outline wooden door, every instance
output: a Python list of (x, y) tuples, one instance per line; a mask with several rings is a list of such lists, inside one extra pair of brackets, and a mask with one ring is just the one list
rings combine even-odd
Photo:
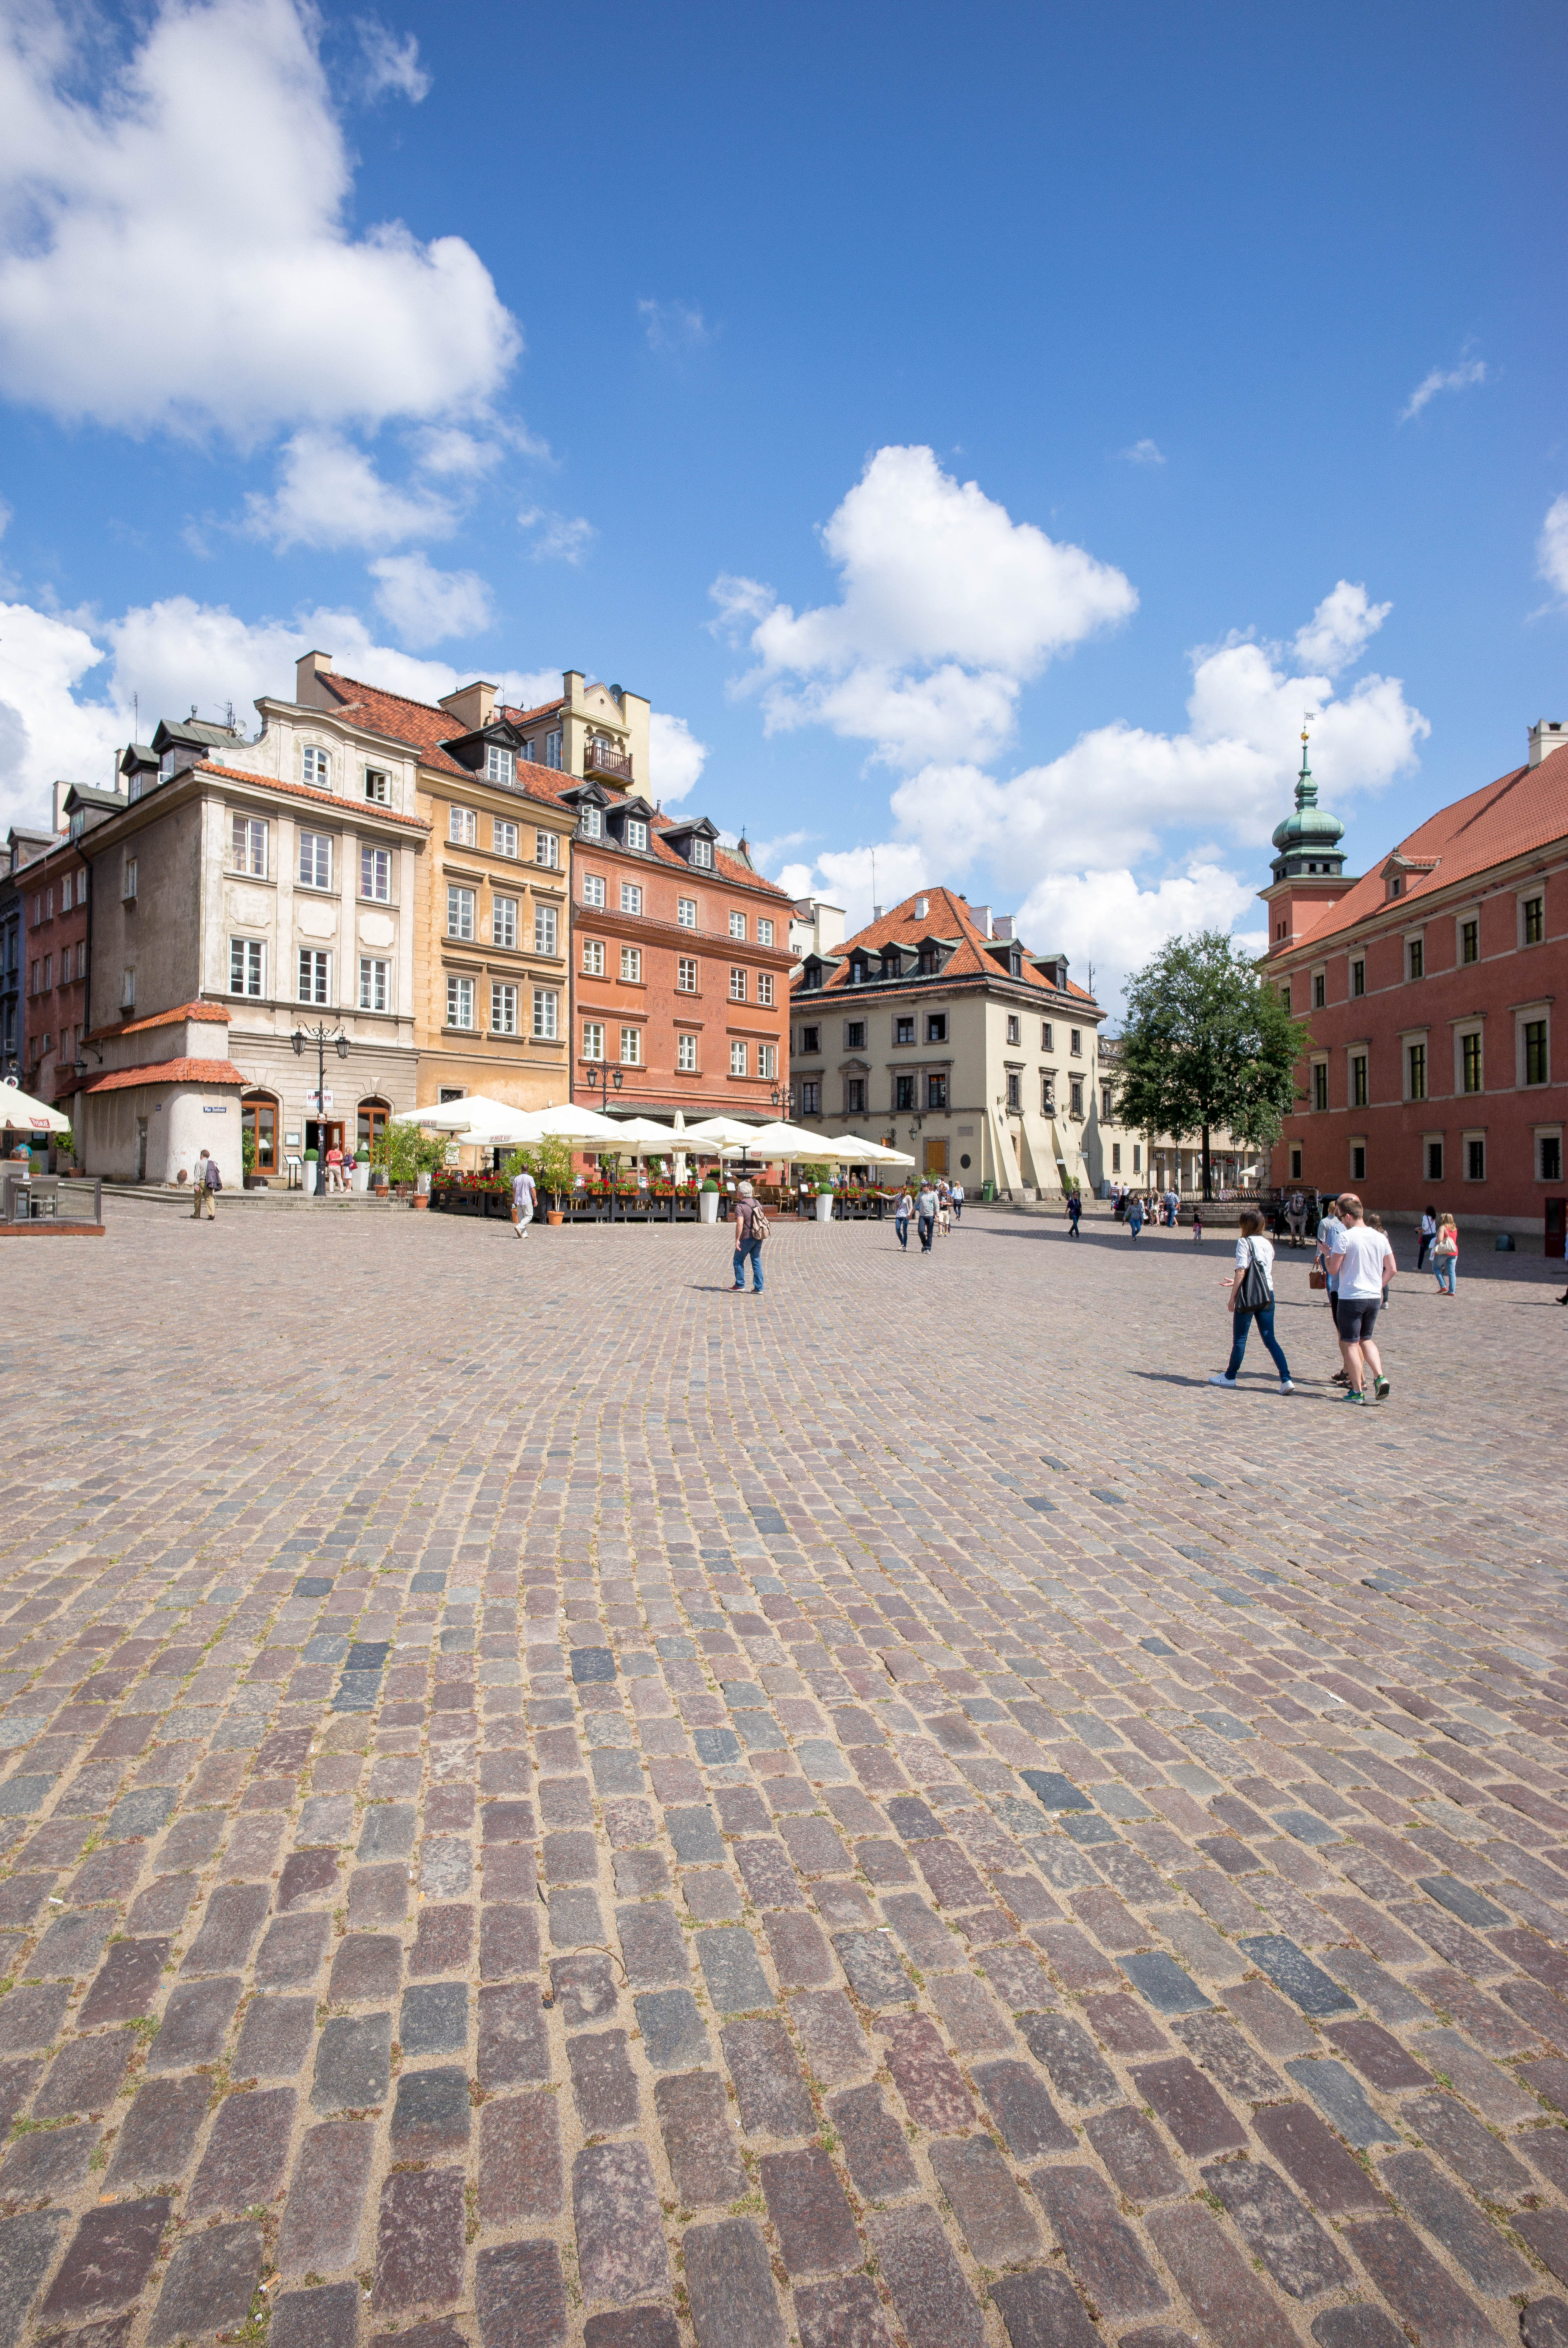
[(935, 1179), (945, 1178), (948, 1171), (948, 1143), (946, 1138), (926, 1138), (924, 1145), (924, 1170), (927, 1178)]
[(1568, 1200), (1562, 1198), (1548, 1198), (1544, 1202), (1545, 1256), (1549, 1259), (1559, 1260), (1568, 1256)]

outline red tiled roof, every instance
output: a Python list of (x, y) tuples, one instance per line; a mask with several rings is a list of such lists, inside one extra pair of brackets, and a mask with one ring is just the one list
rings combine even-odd
[(267, 788), (343, 810), (350, 806), (357, 818), (362, 812), (375, 819), (428, 833), (430, 827), (422, 818), (406, 816), (372, 803), (348, 802), (340, 795), (286, 781), (257, 771), (233, 768), (205, 760), (199, 762), (198, 771), (241, 782), (264, 785)]
[[(1389, 851), (1308, 930), (1296, 932), (1292, 952), (1310, 938), (1314, 946), (1394, 903), (1402, 911), (1414, 901), (1462, 882), (1493, 866), (1563, 840), (1568, 834), (1568, 756), (1560, 748), (1535, 767), (1521, 767), (1439, 811)], [(1403, 860), (1406, 885), (1399, 900), (1389, 900), (1382, 870), (1391, 855)]]
[(164, 1062), (105, 1072), (92, 1078), (80, 1088), (87, 1094), (97, 1094), (146, 1085), (175, 1081), (245, 1088), (250, 1080), (228, 1059), (211, 1060), (183, 1057)]
[[(944, 983), (982, 976), (995, 981), (1009, 976), (990, 948), (1000, 941), (988, 940), (962, 895), (938, 885), (917, 893), (928, 901), (927, 914), (917, 918), (915, 894), (866, 927), (834, 952), (840, 965), (820, 988), (811, 991), (814, 999), (837, 987), (863, 995), (879, 982), (854, 987), (850, 978), (849, 957), (856, 948), (875, 952), (892, 943), (912, 948), (928, 937), (958, 942), (939, 974)], [(1069, 978), (1061, 988), (1054, 987), (1035, 967), (1030, 949), (1020, 944), (1023, 966), (1020, 979), (1009, 983), (1031, 986), (1044, 995), (1065, 994), (1097, 1010), (1101, 1008), (1092, 994)]]
[(203, 1021), (229, 1025), (231, 1014), (226, 1005), (202, 1001), (194, 1001), (173, 1008), (116, 1026), (95, 1031), (98, 1034), (127, 1035), (177, 1023)]

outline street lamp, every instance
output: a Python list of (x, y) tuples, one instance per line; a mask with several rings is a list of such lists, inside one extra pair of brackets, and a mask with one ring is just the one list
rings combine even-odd
[[(608, 1095), (611, 1085), (618, 1094), (622, 1088), (622, 1074), (619, 1065), (611, 1070), (607, 1061), (596, 1064), (589, 1062), (589, 1086), (595, 1081), (593, 1071), (596, 1065), (601, 1097), (601, 1114), (607, 1114)], [(615, 1220), (619, 1176), (619, 1150), (613, 1157), (610, 1200), (610, 1220)]]
[(781, 1087), (778, 1084), (774, 1084), (770, 1094), (771, 1104), (781, 1117), (786, 1120), (793, 1115), (796, 1102), (796, 1091), (794, 1086), (787, 1084)]
[(321, 1145), (318, 1148), (317, 1164), (316, 1196), (325, 1196), (326, 1179), (324, 1055), (329, 1043), (334, 1045), (340, 1060), (346, 1060), (351, 1042), (340, 1024), (331, 1029), (323, 1022), (313, 1026), (294, 1029), (292, 1040), (296, 1056), (302, 1056), (308, 1043), (314, 1042), (318, 1051), (317, 1122)]

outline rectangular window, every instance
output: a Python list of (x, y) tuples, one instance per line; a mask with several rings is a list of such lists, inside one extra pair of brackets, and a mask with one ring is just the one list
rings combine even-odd
[(643, 909), (643, 891), (641, 885), (622, 881), (620, 888), (620, 909), (623, 914), (641, 915)]
[(895, 1109), (910, 1113), (917, 1108), (917, 1077), (911, 1074), (896, 1075), (894, 1081), (895, 1098), (894, 1102)]
[(1041, 1023), (1041, 1049), (1049, 1051), (1053, 1049), (1053, 1028), (1051, 1023)]
[(136, 971), (128, 967), (122, 972), (121, 1007), (126, 1010), (134, 1009), (136, 1003)]
[(898, 1016), (894, 1021), (894, 1045), (913, 1045), (916, 1040), (916, 1023), (913, 1016)]
[(677, 991), (689, 994), (695, 994), (697, 991), (698, 974), (698, 964), (695, 957), (678, 957), (676, 982)]
[(677, 1053), (676, 1063), (678, 1073), (695, 1073), (697, 1066), (697, 1038), (690, 1034), (680, 1034), (677, 1037)]
[(628, 818), (625, 829), (625, 846), (630, 852), (646, 852), (649, 843), (649, 826), (642, 819)]
[(518, 990), (515, 984), (492, 981), (491, 994), (490, 1026), (493, 1032), (510, 1037), (518, 1033)]
[(582, 901), (585, 906), (596, 909), (604, 909), (606, 902), (606, 885), (603, 877), (593, 874), (585, 874), (583, 878)]
[(622, 982), (641, 984), (642, 977), (642, 950), (633, 947), (621, 946), (620, 957), (620, 972)]
[(44, 991), (49, 991), (53, 985), (53, 955), (49, 954), (44, 957), (43, 983)]
[[(1018, 1070), (1009, 1070), (1007, 1074), (1006, 1084), (1007, 1106), (1010, 1111), (1021, 1109), (1021, 1075)], [(932, 1078), (933, 1083), (939, 1081)]]
[(390, 902), (392, 856), (390, 850), (362, 847), (360, 897), (380, 902)]
[(385, 1013), (389, 1006), (389, 990), (390, 961), (381, 958), (360, 957), (358, 1006), (362, 1011)]
[(446, 1025), (449, 1029), (470, 1030), (474, 1027), (474, 983), (471, 978), (448, 975), (446, 981)]
[(1364, 1143), (1352, 1143), (1349, 1153), (1351, 1179), (1355, 1181), (1362, 1181), (1366, 1179), (1367, 1162), (1367, 1150)]
[(1540, 1136), (1538, 1139), (1538, 1179), (1544, 1182), (1560, 1183), (1563, 1174), (1563, 1159), (1561, 1136)]
[(507, 786), (515, 781), (515, 756), (512, 749), (492, 742), (487, 746), (486, 779)]
[(589, 939), (583, 942), (582, 971), (585, 975), (602, 978), (605, 971), (605, 950), (603, 941)]
[(61, 886), (61, 907), (62, 912), (69, 911), (73, 905), (73, 876), (68, 873), (63, 877)]
[(518, 829), (515, 822), (494, 819), (492, 828), (492, 839), (493, 851), (497, 854), (510, 859), (516, 859), (518, 851)]
[(747, 994), (746, 972), (743, 966), (732, 966), (730, 972), (729, 994), (731, 1000), (744, 1003)]
[(234, 815), (231, 825), (231, 865), (236, 871), (252, 877), (265, 877), (267, 870), (267, 825), (265, 820)]
[(1055, 1072), (1049, 1071), (1041, 1073), (1040, 1085), (1040, 1097), (1041, 1114), (1054, 1117), (1056, 1108), (1054, 1089), (1055, 1084)]
[(555, 1041), (559, 1035), (559, 994), (554, 989), (534, 989), (533, 994), (533, 1033), (536, 1039)]
[(1070, 1049), (1071, 1054), (1075, 1056), (1081, 1055), (1081, 1031), (1076, 1028), (1070, 1030)]
[(1444, 1146), (1441, 1140), (1428, 1140), (1425, 1145), (1425, 1176), (1428, 1182), (1440, 1182), (1444, 1178)]
[(1479, 919), (1472, 918), (1461, 922), (1460, 931), (1460, 960), (1462, 963), (1473, 963), (1479, 961)]
[(763, 1045), (758, 1047), (758, 1062), (757, 1072), (760, 1078), (769, 1079), (777, 1076), (777, 1047), (772, 1045)]
[(562, 735), (560, 729), (550, 731), (545, 737), (545, 763), (548, 767), (559, 770), (562, 761)]
[(692, 841), (691, 859), (693, 865), (704, 869), (712, 869), (713, 862), (712, 846), (710, 840), (702, 837), (694, 837)]
[(771, 947), (774, 942), (774, 925), (772, 920), (759, 917), (757, 923), (757, 941), (761, 946)]
[(1485, 1180), (1485, 1139), (1480, 1137), (1471, 1137), (1466, 1140), (1466, 1157), (1467, 1179), (1471, 1181), (1481, 1181)]
[(559, 931), (558, 909), (553, 906), (535, 905), (535, 953), (554, 957), (559, 951)]
[(1364, 959), (1355, 959), (1349, 964), (1350, 981), (1350, 993), (1353, 997), (1364, 996), (1366, 990)]
[(948, 1081), (945, 1076), (933, 1075), (927, 1077), (927, 1107), (932, 1110), (945, 1110), (948, 1103)]
[(1527, 1086), (1542, 1086), (1549, 1082), (1547, 1023), (1543, 1018), (1524, 1023), (1523, 1033), (1524, 1081)]
[(1414, 1102), (1427, 1098), (1427, 1048), (1425, 1043), (1411, 1043), (1407, 1049), (1408, 1075), (1408, 1097)]
[(641, 1029), (630, 1026), (621, 1026), (620, 1040), (620, 1055), (621, 1065), (628, 1066), (641, 1066)]
[(326, 951), (300, 948), (298, 955), (298, 998), (302, 1004), (325, 1005), (329, 1001), (329, 956)]
[(122, 872), (122, 900), (128, 901), (136, 901), (138, 891), (138, 864), (136, 856), (128, 855), (123, 859)]
[(1142, 1151), (1140, 1144), (1133, 1144), (1132, 1148), (1133, 1171), (1136, 1174), (1142, 1171)]
[(758, 1004), (766, 1007), (772, 1007), (774, 1000), (774, 983), (773, 973), (760, 971), (756, 975), (756, 1000)]
[(364, 796), (367, 802), (384, 807), (389, 803), (389, 776), (384, 771), (367, 768), (364, 773)]
[(821, 1112), (821, 1084), (818, 1079), (804, 1082), (801, 1090), (801, 1101), (802, 1114), (805, 1116), (819, 1116)]
[(230, 994), (260, 998), (263, 994), (264, 947), (261, 941), (235, 938), (231, 940), (231, 961)]
[(845, 1024), (845, 1047), (849, 1050), (862, 1050), (866, 1047), (866, 1022), (861, 1021), (851, 1021)]
[(926, 1024), (926, 1039), (928, 1044), (945, 1044), (948, 1039), (948, 1022), (946, 1014), (934, 1014), (927, 1016)]
[(60, 953), (59, 982), (62, 987), (68, 983), (71, 974), (71, 949), (67, 947)]
[(1122, 1152), (1120, 1144), (1112, 1144), (1112, 1169), (1113, 1173), (1119, 1173), (1121, 1169), (1121, 1161)]
[(585, 803), (579, 809), (579, 833), (581, 838), (598, 840), (603, 837), (602, 811), (596, 804)]
[(1073, 1076), (1070, 1080), (1071, 1092), (1070, 1113), (1073, 1118), (1081, 1118), (1083, 1112), (1083, 1079)]
[(1466, 1094), (1479, 1094), (1482, 1089), (1482, 1035), (1477, 1032), (1465, 1035), (1461, 1040), (1461, 1089)]
[[(1319, 972), (1313, 975), (1313, 1004), (1316, 1009), (1326, 1008), (1326, 973)], [(1286, 1007), (1288, 1007), (1288, 998), (1286, 994)]]
[(1006, 1021), (1006, 1042), (1009, 1045), (1017, 1046), (1020, 1039), (1020, 1022), (1017, 1015), (1008, 1015)]
[(697, 901), (683, 897), (678, 900), (677, 914), (679, 926), (694, 931), (697, 926)]
[(1543, 939), (1543, 896), (1537, 895), (1523, 901), (1522, 911), (1522, 942), (1526, 945), (1540, 944)]
[(1102, 1119), (1107, 1122), (1111, 1120), (1112, 1114), (1112, 1089), (1110, 1084), (1102, 1084), (1101, 1088), (1101, 1111)]
[(864, 1114), (866, 1107), (866, 1081), (863, 1078), (846, 1078), (845, 1084), (845, 1107), (846, 1114)]
[(477, 810), (453, 804), (449, 809), (448, 839), (450, 843), (471, 849), (477, 845)]
[(493, 942), (497, 948), (508, 951), (516, 949), (518, 939), (518, 901), (508, 896), (497, 895), (493, 898)]
[(537, 866), (552, 870), (559, 869), (559, 848), (558, 836), (552, 831), (541, 829), (536, 831), (535, 861)]
[(450, 938), (469, 942), (474, 940), (476, 932), (476, 891), (455, 884), (448, 884), (446, 892), (447, 903), (446, 934)]
[(804, 1027), (801, 1032), (801, 1051), (806, 1055), (815, 1055), (821, 1052), (820, 1032), (820, 1027), (812, 1025)]
[(1409, 981), (1420, 980), (1424, 974), (1424, 940), (1415, 939), (1407, 941), (1407, 976)]
[(1350, 1056), (1350, 1101), (1353, 1107), (1365, 1107), (1368, 1103), (1368, 1063), (1367, 1055), (1358, 1053)]
[(1278, 991), (1280, 1002), (1288, 1014), (1292, 1009), (1292, 996), (1290, 985), (1287, 982), (1280, 985)]
[(1318, 1112), (1326, 1112), (1328, 1106), (1328, 1071), (1327, 1063), (1320, 1061), (1313, 1064), (1313, 1109)]
[(330, 786), (330, 757), (326, 750), (319, 747), (306, 747), (302, 754), (302, 778), (305, 784), (313, 788), (324, 789)]
[(747, 933), (746, 918), (743, 911), (732, 911), (729, 916), (729, 935), (734, 939), (744, 939)]
[(600, 1022), (584, 1022), (582, 1032), (582, 1056), (585, 1060), (594, 1062), (603, 1061), (604, 1056), (604, 1030)]
[(77, 875), (77, 896), (78, 907), (87, 902), (88, 882), (88, 873), (85, 869)]
[(324, 833), (302, 830), (298, 836), (297, 878), (299, 885), (315, 890), (329, 890), (332, 885), (332, 837)]

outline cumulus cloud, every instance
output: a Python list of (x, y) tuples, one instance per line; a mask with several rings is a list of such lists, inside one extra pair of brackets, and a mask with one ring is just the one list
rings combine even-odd
[(1568, 596), (1568, 493), (1558, 497), (1547, 511), (1537, 543), (1537, 563), (1540, 575), (1549, 582), (1560, 595)]
[(713, 337), (700, 308), (680, 301), (666, 302), (642, 298), (637, 304), (650, 350), (663, 356), (682, 355), (706, 345)]
[(1163, 466), (1168, 460), (1154, 440), (1144, 437), (1120, 452), (1124, 459), (1134, 464)]
[(400, 39), (376, 18), (357, 18), (354, 25), (361, 49), (364, 95), (371, 103), (386, 95), (395, 95), (419, 105), (432, 88), (432, 78), (420, 63), (417, 38), (411, 31)]
[(518, 512), (518, 526), (535, 534), (528, 551), (530, 559), (537, 561), (559, 560), (577, 567), (585, 560), (598, 533), (594, 526), (584, 518), (569, 518), (544, 509), (529, 508)]
[(1292, 647), (1296, 661), (1306, 667), (1318, 666), (1331, 675), (1356, 663), (1393, 607), (1390, 603), (1370, 604), (1365, 586), (1342, 580), (1318, 605), (1310, 621), (1296, 634)]
[(708, 756), (708, 747), (697, 738), (683, 718), (655, 709), (650, 716), (651, 788), (655, 797), (666, 806), (688, 795), (699, 778)]
[(296, 546), (322, 549), (356, 547), (368, 550), (396, 545), (413, 539), (448, 536), (456, 527), (456, 514), (450, 502), (425, 488), (398, 489), (383, 479), (371, 458), (338, 432), (312, 429), (292, 435), (280, 456), (277, 489), (270, 497), (252, 492), (246, 499), (245, 530), (281, 552)]
[(1444, 392), (1460, 390), (1484, 383), (1489, 377), (1485, 361), (1462, 356), (1453, 367), (1433, 367), (1414, 389), (1400, 414), (1399, 423), (1409, 422), (1419, 415), (1434, 397)]
[(990, 755), (1010, 736), (1020, 688), (1050, 660), (1135, 610), (1137, 596), (1122, 572), (1011, 516), (971, 482), (963, 485), (941, 470), (929, 447), (881, 448), (822, 530), (823, 548), (840, 574), (840, 601), (797, 613), (752, 581), (723, 573), (712, 590), (722, 623), (756, 616), (748, 639), (757, 664), (738, 689), (758, 691), (770, 733), (822, 723), (847, 738), (870, 742), (874, 757), (902, 766), (929, 756)]
[(1146, 962), (1171, 936), (1209, 927), (1239, 933), (1238, 943), (1254, 943), (1260, 953), (1266, 944), (1266, 928), (1259, 927), (1255, 941), (1244, 925), (1257, 914), (1255, 879), (1240, 877), (1214, 862), (1195, 860), (1144, 886), (1126, 867), (1047, 875), (1036, 882), (1017, 911), (1020, 932), (1036, 951), (1065, 953), (1077, 983), (1093, 985), (1099, 999), (1115, 1012), (1124, 974)]
[[(0, 389), (57, 417), (129, 429), (218, 430), (250, 444), (278, 429), (448, 417), (484, 407), (500, 389), (520, 345), (518, 330), (473, 248), (456, 235), (421, 242), (398, 221), (352, 232), (350, 158), (316, 47), (318, 19), (303, 0), (160, 0), (127, 61), (103, 74), (90, 12), (56, 0), (32, 0), (0, 15)], [(418, 76), (415, 53), (388, 40), (382, 68), (412, 97)]]
[(471, 635), (489, 627), (492, 618), (490, 597), (485, 583), (473, 571), (444, 572), (436, 569), (423, 553), (385, 556), (367, 566), (376, 582), (375, 602), (405, 644), (418, 649), (453, 636)]

